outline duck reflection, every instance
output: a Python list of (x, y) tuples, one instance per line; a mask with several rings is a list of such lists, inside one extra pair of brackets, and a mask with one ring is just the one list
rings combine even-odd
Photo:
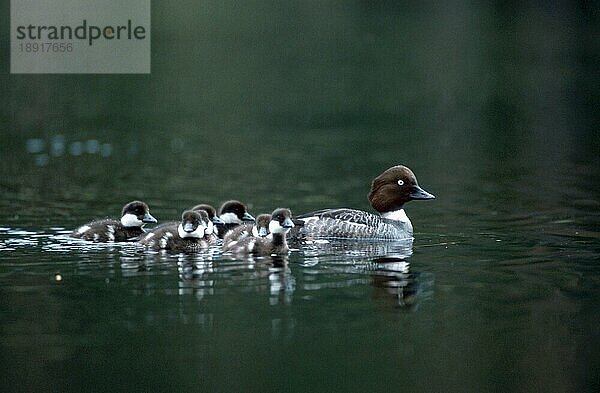
[[(374, 299), (388, 304), (394, 308), (400, 308), (408, 310), (415, 310), (421, 300), (430, 296), (434, 277), (428, 273), (417, 272), (410, 268), (408, 258), (412, 256), (413, 239), (406, 239), (398, 242), (380, 242), (376, 243), (357, 240), (334, 240), (309, 244), (302, 249), (305, 257), (302, 266), (313, 267), (320, 264), (332, 267), (337, 271), (343, 273), (367, 273), (371, 279), (371, 284), (374, 288)], [(351, 279), (350, 285), (356, 280)]]
[(430, 296), (433, 282), (433, 277), (430, 273), (425, 273), (410, 271), (408, 262), (404, 259), (393, 256), (386, 256), (373, 259), (374, 268), (371, 273), (372, 284), (375, 289), (374, 295), (374, 299), (380, 300), (393, 306), (409, 310), (416, 310), (421, 300)]
[(316, 256), (320, 257), (333, 255), (337, 256), (358, 257), (374, 257), (393, 256), (405, 259), (412, 255), (413, 243), (413, 238), (396, 241), (375, 242), (367, 240), (327, 240), (310, 243), (303, 245), (302, 250), (305, 257), (312, 257)]
[(270, 303), (271, 305), (282, 304), (290, 304), (292, 300), (292, 295), (296, 288), (296, 282), (288, 263), (288, 255), (284, 256), (272, 256), (270, 262), (272, 265), (269, 269), (269, 275)]
[(186, 255), (182, 255), (178, 262), (178, 266), (179, 280), (178, 284), (179, 288), (178, 293), (180, 295), (195, 295), (197, 299), (202, 299), (208, 296), (214, 295), (215, 280), (214, 277), (215, 269), (212, 261), (200, 260), (195, 260)]
[(220, 253), (218, 248), (205, 250), (199, 253), (177, 254), (162, 252), (126, 253), (120, 257), (123, 276), (170, 274), (175, 270), (178, 278), (175, 292), (181, 296), (191, 296), (200, 300), (215, 296), (219, 298), (236, 293), (255, 293), (270, 305), (290, 305), (297, 290), (297, 275), (300, 275), (302, 297), (306, 291), (313, 292), (333, 288), (369, 286), (374, 287), (373, 298), (377, 306), (381, 306), (413, 310), (417, 308), (420, 302), (430, 296), (433, 280), (432, 274), (415, 271), (408, 262), (413, 252), (412, 239), (395, 242), (377, 242), (354, 240), (336, 240), (316, 242), (293, 249), (290, 255), (262, 257), (251, 256), (236, 256)]
[(249, 289), (253, 292), (268, 292), (270, 305), (281, 304), (289, 304), (292, 300), (292, 295), (295, 289), (295, 279), (288, 264), (288, 256), (281, 256), (259, 257), (247, 256), (243, 258), (222, 257), (218, 262), (194, 259), (185, 259), (186, 255), (178, 262), (179, 282), (179, 294), (193, 294), (199, 299), (212, 295), (219, 291), (235, 290), (240, 288)]

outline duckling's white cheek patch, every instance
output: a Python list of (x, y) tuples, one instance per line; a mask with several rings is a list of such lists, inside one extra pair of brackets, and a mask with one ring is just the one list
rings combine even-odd
[(283, 234), (287, 233), (288, 229), (281, 226), (279, 222), (274, 220), (269, 223), (269, 229), (270, 233), (275, 234)]
[(87, 225), (85, 225), (81, 227), (77, 230), (77, 234), (82, 234), (86, 232), (91, 229), (91, 227)]
[(215, 229), (213, 223), (209, 221), (207, 226), (205, 230), (205, 235), (210, 235), (214, 233), (215, 231)]
[(252, 236), (257, 237), (259, 237), (259, 233), (257, 228), (255, 225), (252, 229)]
[(206, 227), (204, 225), (200, 225), (192, 232), (185, 232), (181, 223), (178, 227), (178, 231), (179, 237), (183, 239), (186, 238), (200, 238), (204, 236)]
[(204, 225), (199, 225), (197, 228), (197, 229), (190, 233), (191, 237), (196, 238), (202, 238), (207, 233), (207, 227)]
[(143, 225), (142, 221), (138, 219), (136, 215), (129, 213), (126, 214), (121, 217), (121, 224), (126, 227), (139, 227)]
[(241, 224), (242, 222), (235, 213), (228, 212), (221, 215), (218, 217), (226, 223), (229, 224)]

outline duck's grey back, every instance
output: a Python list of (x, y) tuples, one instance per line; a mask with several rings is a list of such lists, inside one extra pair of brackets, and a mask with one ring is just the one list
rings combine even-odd
[(366, 239), (395, 240), (411, 238), (413, 233), (412, 225), (408, 219), (404, 220), (393, 220), (384, 218), (378, 215), (358, 210), (350, 209), (329, 209), (315, 212), (298, 217), (305, 222), (304, 226), (299, 227), (299, 233), (301, 237), (323, 238)]

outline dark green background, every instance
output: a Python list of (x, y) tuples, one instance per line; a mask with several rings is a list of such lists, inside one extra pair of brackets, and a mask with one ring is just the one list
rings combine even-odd
[[(598, 127), (599, 8), (594, 2), (520, 3), (493, 2), (484, 6), (452, 1), (436, 5), (392, 1), (230, 2), (152, 2), (152, 73), (148, 75), (9, 75), (9, 3), (0, 4), (0, 160), (0, 357), (4, 391), (524, 391), (598, 391), (598, 341), (600, 169)], [(326, 207), (369, 208), (366, 197), (371, 179), (389, 166), (401, 163), (411, 166), (423, 187), (437, 196), (435, 202), (413, 202), (406, 207), (417, 231), (409, 276), (393, 273), (414, 291), (416, 306), (402, 307), (396, 291), (378, 286), (380, 272), (371, 270), (368, 247), (314, 256), (304, 250), (293, 252), (283, 271), (216, 257), (211, 268), (191, 279), (180, 273), (178, 256), (142, 256), (123, 249), (76, 246), (55, 235), (93, 218), (116, 215), (126, 200), (144, 199), (159, 220), (176, 219), (182, 210), (202, 201), (217, 204), (232, 197), (244, 200), (255, 215), (283, 205), (298, 213)], [(77, 153), (76, 143), (95, 144), (110, 146), (110, 154)], [(59, 283), (53, 280), (58, 271), (65, 278)], [(145, 270), (131, 267), (141, 263), (151, 266)], [(40, 149), (27, 148), (36, 139)], [(282, 280), (284, 289), (272, 290)]]

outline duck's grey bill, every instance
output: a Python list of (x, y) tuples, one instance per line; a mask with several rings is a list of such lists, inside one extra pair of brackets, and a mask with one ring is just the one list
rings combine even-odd
[(225, 223), (224, 221), (217, 216), (215, 216), (210, 220), (216, 225), (224, 225)]
[(146, 213), (142, 219), (142, 222), (147, 223), (156, 223), (157, 221), (150, 213)]
[(291, 228), (295, 226), (293, 222), (290, 218), (286, 218), (283, 223), (282, 226), (285, 228)]
[(411, 198), (417, 200), (422, 200), (435, 199), (434, 195), (426, 191), (417, 185), (415, 185), (410, 195)]

